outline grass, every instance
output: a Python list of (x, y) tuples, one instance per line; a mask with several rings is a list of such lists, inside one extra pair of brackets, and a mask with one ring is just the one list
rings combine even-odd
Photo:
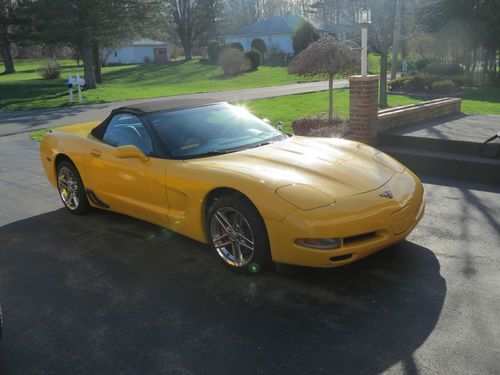
[[(318, 92), (316, 93), (292, 95), (267, 99), (261, 99), (249, 101), (242, 103), (254, 114), (261, 117), (270, 119), (274, 124), (279, 121), (282, 121), (284, 125), (284, 131), (291, 132), (291, 123), (299, 117), (328, 112), (328, 92)], [(334, 91), (334, 112), (338, 117), (347, 118), (349, 114), (349, 89), (339, 89)], [(420, 100), (398, 95), (388, 95), (389, 106), (399, 106), (417, 103), (421, 101)]]
[[(220, 67), (212, 65), (205, 65), (196, 60), (188, 62), (176, 61), (165, 64), (141, 64), (103, 67), (103, 83), (99, 85), (97, 89), (84, 91), (84, 97), (85, 103), (98, 103), (195, 93), (290, 84), (306, 80), (298, 76), (288, 74), (286, 68), (261, 66), (258, 70), (229, 78), (224, 76)], [(69, 72), (83, 76), (83, 67), (77, 67), (73, 61), (60, 61), (62, 68), (61, 80), (43, 80), (38, 72), (44, 62), (38, 60), (30, 61), (16, 61), (16, 67), (17, 73), (10, 75), (0, 75), (0, 108), (17, 109), (27, 109), (57, 107), (67, 105), (67, 90), (65, 85)]]
[(465, 93), (462, 104), (462, 112), (470, 114), (481, 114), (500, 115), (500, 87), (470, 87), (468, 88), (464, 88)]

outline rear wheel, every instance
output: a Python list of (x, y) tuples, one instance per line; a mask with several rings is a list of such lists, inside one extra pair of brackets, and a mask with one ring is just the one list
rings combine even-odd
[(71, 213), (78, 214), (85, 214), (90, 208), (90, 206), (85, 192), (85, 188), (77, 169), (72, 162), (64, 160), (57, 165), (57, 181), (59, 194), (64, 205)]
[(244, 273), (257, 274), (266, 268), (272, 263), (269, 248), (267, 233), (263, 220), (256, 209), (242, 197), (230, 195), (216, 198), (209, 208), (207, 214), (207, 221), (210, 244), (223, 264), (235, 271)]

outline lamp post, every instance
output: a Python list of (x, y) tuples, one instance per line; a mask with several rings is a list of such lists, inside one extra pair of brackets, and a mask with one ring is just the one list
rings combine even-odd
[(371, 22), (371, 12), (369, 8), (365, 5), (360, 10), (358, 16), (358, 20), (362, 28), (361, 39), (362, 52), (361, 53), (361, 73), (362, 77), (367, 77), (368, 55), (368, 26)]

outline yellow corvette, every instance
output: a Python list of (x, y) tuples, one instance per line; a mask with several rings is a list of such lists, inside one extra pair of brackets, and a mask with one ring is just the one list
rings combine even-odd
[(315, 267), (333, 267), (348, 264), (404, 239), (418, 223), (424, 214), (423, 186), (414, 174), (391, 157), (367, 145), (342, 139), (287, 136), (241, 108), (212, 100), (180, 100), (176, 99), (124, 107), (114, 110), (103, 123), (89, 123), (60, 128), (44, 136), (40, 146), (41, 160), (48, 179), (58, 190), (64, 204), (71, 213), (82, 214), (94, 207), (126, 214), (158, 225), (210, 245), (223, 263), (234, 270), (255, 273), (274, 262)]

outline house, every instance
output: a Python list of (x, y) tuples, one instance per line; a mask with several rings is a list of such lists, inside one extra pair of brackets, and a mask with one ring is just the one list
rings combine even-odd
[[(306, 20), (305, 18), (297, 15), (290, 15), (286, 16), (277, 16), (240, 28), (229, 33), (222, 38), (223, 44), (241, 43), (245, 50), (250, 50), (253, 39), (261, 39), (266, 45), (268, 50), (276, 50), (291, 54), (294, 52), (293, 47), (293, 36)], [(334, 35), (340, 40), (346, 40), (350, 31), (350, 25), (340, 25), (324, 22), (318, 22), (310, 21), (321, 36), (330, 35)]]
[(107, 64), (129, 64), (153, 62), (167, 62), (169, 59), (169, 45), (165, 42), (146, 39), (142, 39), (130, 43), (126, 46), (118, 49), (109, 53), (107, 60), (106, 59)]

